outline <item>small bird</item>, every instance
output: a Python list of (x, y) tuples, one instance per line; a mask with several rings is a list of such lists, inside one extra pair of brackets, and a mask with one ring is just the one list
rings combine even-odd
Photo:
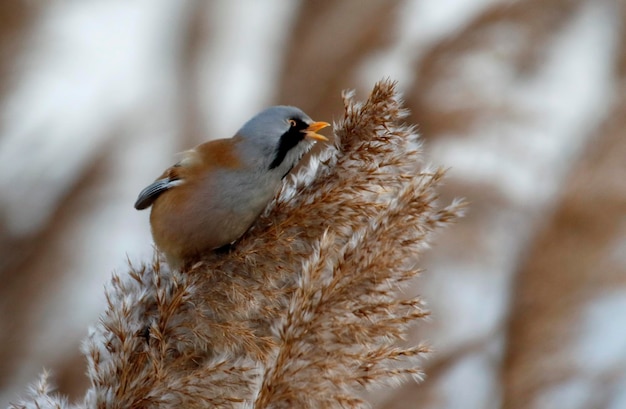
[(204, 252), (231, 244), (245, 233), (277, 192), (282, 180), (310, 149), (316, 141), (329, 141), (325, 136), (315, 133), (331, 124), (324, 122), (315, 122), (300, 109), (292, 106), (275, 106), (262, 111), (247, 122), (232, 138), (209, 141), (182, 153), (182, 160), (166, 170), (158, 179), (141, 191), (134, 206), (138, 211), (152, 206), (150, 217), (151, 230), (155, 244), (165, 255), (171, 266), (178, 267), (187, 260)]

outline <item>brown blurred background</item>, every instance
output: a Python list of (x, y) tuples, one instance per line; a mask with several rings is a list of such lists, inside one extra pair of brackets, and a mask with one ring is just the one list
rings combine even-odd
[(79, 344), (104, 307), (103, 285), (113, 271), (124, 271), (127, 261), (149, 260), (152, 253), (147, 215), (132, 208), (137, 193), (175, 159), (175, 153), (213, 137), (228, 137), (253, 113), (274, 103), (298, 105), (318, 120), (336, 120), (342, 115), (341, 89), (354, 89), (364, 98), (375, 81), (385, 77), (396, 79), (424, 139), (426, 162), (451, 168), (442, 200), (462, 196), (472, 203), (466, 217), (440, 235), (422, 263), (428, 268), (416, 286), (432, 310), (432, 318), (413, 329), (411, 339), (428, 341), (435, 351), (424, 363), (427, 379), (420, 384), (408, 382), (395, 391), (373, 391), (369, 396), (375, 408), (591, 408), (626, 409), (626, 5), (626, 0), (436, 0), (263, 1), (46, 1), (11, 0), (0, 3), (0, 406), (7, 406), (45, 368), (51, 369), (60, 392), (79, 400), (87, 385)]

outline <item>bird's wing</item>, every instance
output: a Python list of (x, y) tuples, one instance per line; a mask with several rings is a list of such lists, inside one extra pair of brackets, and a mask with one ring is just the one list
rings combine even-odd
[(142, 210), (150, 207), (157, 198), (164, 192), (183, 183), (183, 181), (191, 169), (197, 168), (199, 163), (198, 154), (195, 148), (181, 153), (181, 160), (173, 166), (167, 169), (158, 179), (141, 191), (134, 205), (135, 209)]
[(165, 171), (161, 177), (145, 188), (140, 193), (134, 205), (135, 209), (142, 210), (147, 208), (164, 192), (174, 187), (183, 183), (179, 175), (178, 169), (180, 165), (178, 164)]

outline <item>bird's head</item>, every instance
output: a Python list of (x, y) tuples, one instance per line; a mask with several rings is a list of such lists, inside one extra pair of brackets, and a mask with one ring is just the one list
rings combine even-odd
[(244, 146), (248, 146), (252, 149), (259, 150), (262, 160), (261, 165), (269, 171), (277, 171), (282, 176), (290, 171), (312, 146), (315, 141), (329, 141), (326, 137), (316, 132), (330, 125), (326, 122), (315, 122), (300, 109), (292, 106), (273, 106), (261, 112), (245, 123), (241, 129), (237, 132), (238, 136), (245, 140)]

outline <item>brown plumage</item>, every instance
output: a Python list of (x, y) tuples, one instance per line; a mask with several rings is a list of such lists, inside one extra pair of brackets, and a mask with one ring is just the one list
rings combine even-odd
[(277, 106), (265, 110), (246, 123), (233, 138), (207, 142), (183, 153), (183, 160), (166, 170), (159, 178), (140, 193), (135, 206), (139, 210), (152, 206), (150, 219), (153, 238), (157, 247), (166, 255), (169, 263), (175, 267), (207, 251), (227, 245), (238, 239), (253, 223), (279, 188), (282, 179), (312, 145), (313, 140), (327, 140), (316, 132), (330, 124), (323, 122), (314, 122), (297, 107)]
[(183, 154), (184, 158), (176, 165), (167, 169), (159, 179), (181, 180), (185, 182), (163, 193), (154, 201), (150, 217), (152, 232), (156, 246), (163, 252), (180, 260), (190, 258), (206, 249), (214, 249), (236, 240), (252, 223), (259, 213), (240, 214), (235, 221), (231, 216), (232, 209), (209, 204), (215, 204), (214, 195), (219, 194), (219, 188), (213, 175), (219, 169), (235, 170), (242, 166), (233, 152), (233, 147), (241, 138), (223, 139), (207, 142)]

